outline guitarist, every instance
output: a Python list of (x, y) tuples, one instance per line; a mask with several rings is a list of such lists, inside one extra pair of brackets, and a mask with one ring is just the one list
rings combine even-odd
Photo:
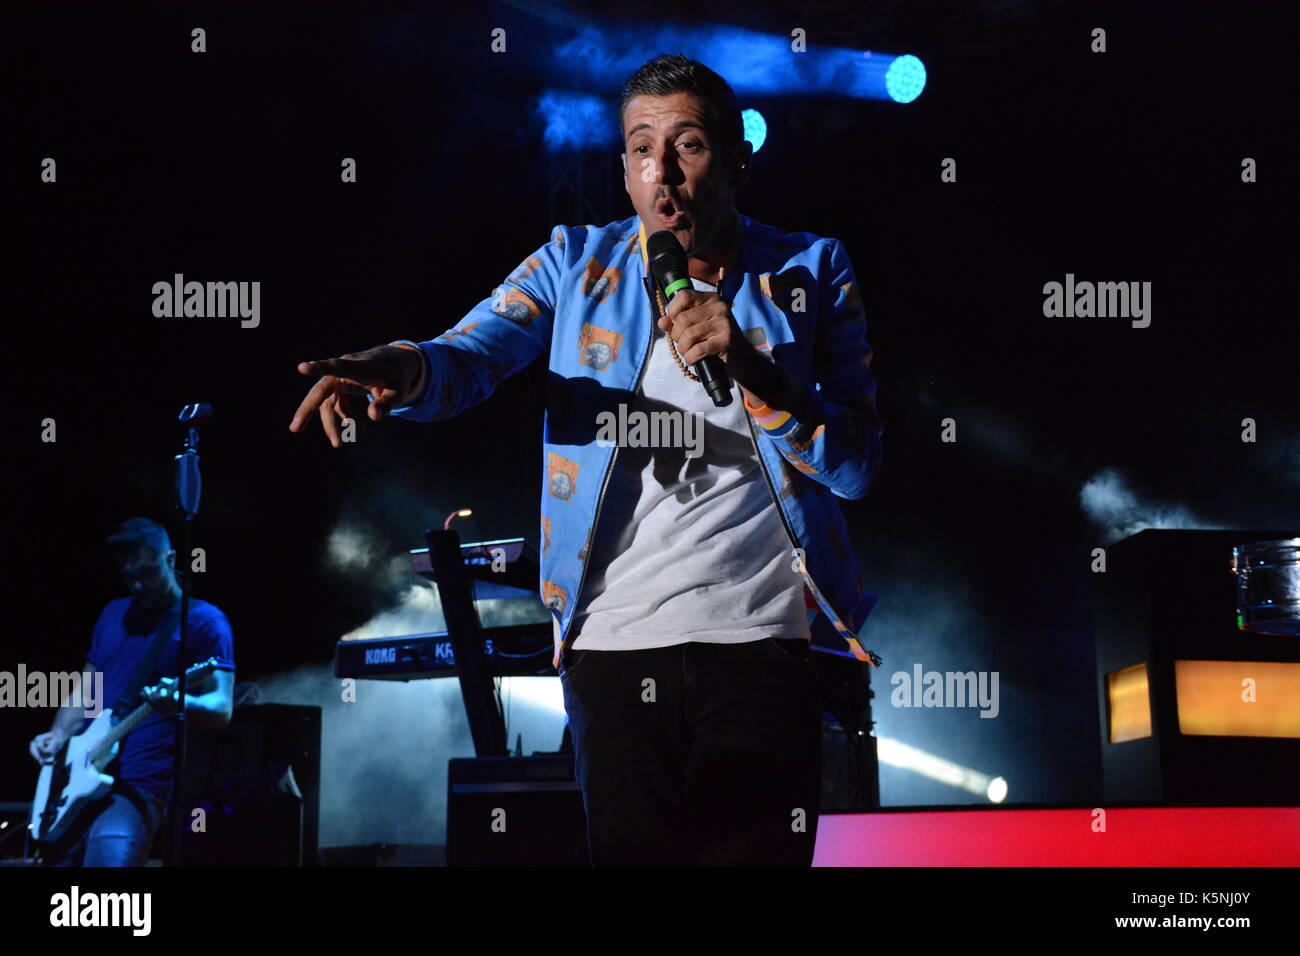
[[(81, 814), (67, 834), (45, 848), (46, 866), (139, 866), (145, 863), (154, 836), (170, 807), (175, 730), (176, 690), (165, 687), (179, 671), (179, 585), (176, 578), (175, 554), (164, 526), (143, 517), (125, 521), (108, 540), (117, 569), (130, 596), (110, 601), (100, 612), (83, 672), (103, 672), (104, 701), (121, 701), (129, 693), (131, 701), (126, 714), (142, 701), (152, 701), (155, 711), (122, 741), (118, 757), (105, 771), (115, 778), (112, 791)], [(233, 641), (229, 620), (215, 605), (191, 597), (187, 665), (215, 656), (219, 667), (203, 687), (187, 686), (186, 721), (195, 728), (213, 728), (226, 725), (231, 718), (234, 675)], [(28, 749), (39, 764), (52, 760), (69, 737), (85, 729), (83, 707), (63, 705), (48, 732), (35, 736)], [(156, 654), (152, 667), (141, 663), (151, 650)], [(158, 635), (163, 628), (171, 632), (169, 639)], [(142, 678), (138, 672), (141, 666), (149, 666)], [(166, 641), (158, 651), (156, 638)]]

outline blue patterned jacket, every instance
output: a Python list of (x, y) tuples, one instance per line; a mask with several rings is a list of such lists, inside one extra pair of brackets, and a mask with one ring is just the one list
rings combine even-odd
[[(549, 358), (541, 503), (540, 594), (554, 616), (555, 663), (558, 667), (587, 570), (587, 559), (617, 448), (597, 441), (598, 415), (630, 401), (644, 374), (659, 312), (645, 260), (643, 227), (636, 216), (600, 227), (557, 226), (549, 239), (447, 333), (419, 344), (427, 360), (427, 386), (417, 401), (391, 414), (424, 422), (449, 418), (487, 399), (501, 381), (546, 352)], [(747, 415), (764, 474), (792, 542), (792, 571), (803, 574), (810, 621), (823, 612), (857, 659), (878, 661), (855, 637), (877, 597), (865, 591), (863, 574), (836, 498), (859, 499), (866, 495), (881, 463), (881, 438), (865, 316), (853, 270), (841, 241), (803, 233), (784, 233), (742, 215), (743, 234), (740, 265), (727, 271), (720, 294), (751, 343), (794, 376), (800, 396), (798, 422), (789, 414)]]

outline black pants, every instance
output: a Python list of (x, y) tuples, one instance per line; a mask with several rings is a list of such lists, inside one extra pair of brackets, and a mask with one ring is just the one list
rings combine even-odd
[(819, 811), (822, 708), (808, 641), (767, 639), (739, 644), (685, 643), (664, 648), (626, 651), (566, 650), (559, 669), (576, 757), (576, 773), (584, 799), (593, 865), (736, 866), (809, 866), (812, 862)]

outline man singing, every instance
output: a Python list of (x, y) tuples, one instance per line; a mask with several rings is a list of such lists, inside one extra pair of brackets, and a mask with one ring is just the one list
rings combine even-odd
[[(598, 228), (562, 226), (451, 330), (427, 342), (404, 341), (298, 367), (303, 374), (323, 375), (300, 406), (289, 428), (300, 432), (315, 410), (332, 445), (340, 447), (339, 424), (369, 404), (368, 418), (446, 419), (488, 398), (499, 382), (546, 352), (549, 366), (541, 505), (541, 594), (553, 613), (556, 653), (587, 816), (592, 862), (597, 865), (810, 865), (813, 856), (820, 789), (821, 706), (809, 650), (810, 622), (824, 612), (858, 660), (870, 659), (854, 635), (872, 605), (837, 501), (864, 497), (881, 467), (881, 435), (864, 313), (850, 261), (840, 240), (783, 232), (736, 213), (735, 192), (748, 178), (752, 153), (730, 85), (708, 67), (683, 57), (662, 55), (641, 66), (626, 82), (620, 107), (625, 183), (636, 216)], [(649, 418), (659, 411), (703, 417), (702, 448), (658, 447), (624, 436), (611, 444), (601, 423)], [(648, 267), (647, 237), (668, 229), (687, 251), (691, 285), (666, 302)], [(707, 356), (719, 357), (743, 399), (717, 408), (690, 369)]]

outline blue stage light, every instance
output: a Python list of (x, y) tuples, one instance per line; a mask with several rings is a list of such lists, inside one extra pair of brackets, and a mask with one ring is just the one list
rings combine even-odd
[(595, 95), (548, 88), (535, 100), (534, 109), (544, 125), (544, 142), (548, 151), (597, 149), (617, 143), (617, 107)]
[[(739, 97), (764, 97), (797, 95), (842, 96), (857, 99), (887, 99), (904, 104), (914, 102), (926, 86), (926, 69), (919, 57), (833, 47), (812, 47), (806, 55), (790, 56), (789, 38), (726, 27), (685, 28), (671, 25), (647, 33), (644, 26), (600, 28), (588, 25), (549, 54), (544, 68), (566, 83), (585, 90), (548, 88), (534, 101), (548, 151), (593, 150), (615, 146), (621, 138), (617, 126), (617, 101), (610, 77), (625, 76), (663, 50), (678, 50), (719, 68)], [(766, 139), (766, 122), (758, 110), (744, 110), (745, 136), (758, 152)]]
[(790, 37), (717, 25), (666, 25), (649, 29), (643, 24), (592, 24), (584, 25), (575, 35), (555, 48), (537, 47), (546, 54), (545, 67), (558, 80), (588, 90), (607, 90), (612, 77), (624, 77), (658, 53), (671, 49), (701, 61), (721, 72), (739, 97), (758, 97), (812, 95), (889, 100), (909, 104), (921, 94), (927, 78), (924, 65), (918, 57), (837, 47), (810, 46), (805, 54), (791, 55)]
[(926, 80), (926, 72), (923, 62), (914, 55), (907, 54), (895, 58), (890, 64), (885, 75), (885, 87), (890, 97), (898, 103), (910, 103), (918, 97), (924, 88)]
[(753, 152), (757, 153), (764, 143), (767, 135), (767, 125), (765, 119), (758, 110), (750, 108), (742, 111), (742, 117), (744, 129), (744, 138), (752, 144)]

